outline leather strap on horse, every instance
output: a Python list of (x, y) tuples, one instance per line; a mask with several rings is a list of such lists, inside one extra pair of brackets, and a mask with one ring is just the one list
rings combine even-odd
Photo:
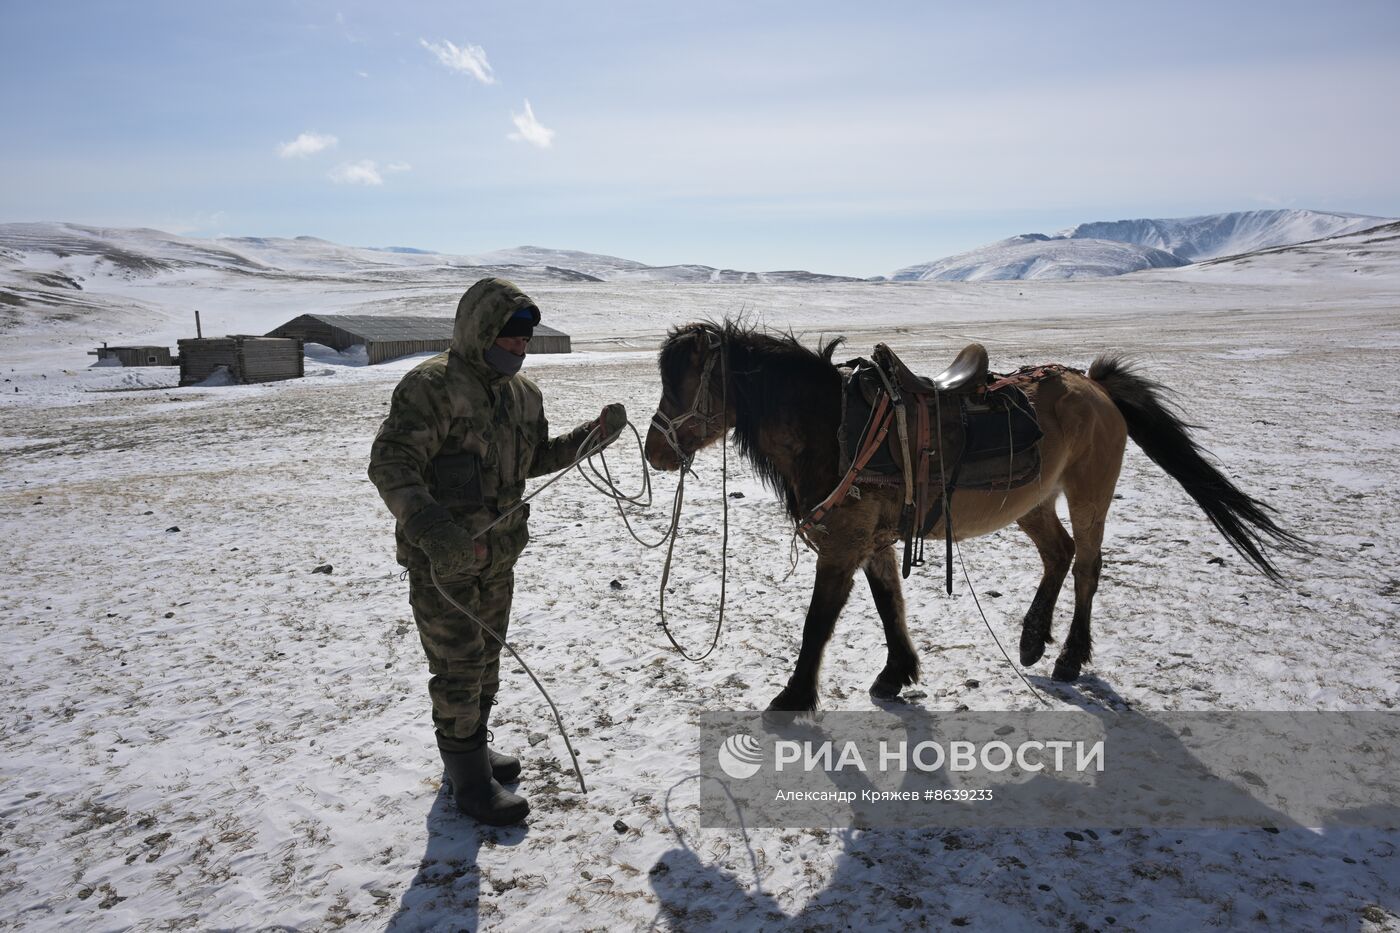
[(928, 408), (921, 400), (917, 405), (914, 432), (911, 437), (906, 403), (891, 374), (878, 360), (874, 368), (885, 389), (879, 396), (861, 445), (848, 470), (837, 487), (798, 524), (794, 531), (810, 544), (809, 531), (820, 522), (850, 494), (859, 473), (884, 443), (889, 432), (891, 421), (895, 422), (903, 468), (905, 499), (899, 525), (899, 533), (905, 544), (901, 576), (908, 578), (913, 567), (923, 565), (921, 527), (929, 510), (929, 466), (935, 440), (938, 445), (942, 512), (947, 526), (946, 587), (951, 594), (951, 522), (949, 494), (941, 431), (941, 398), (935, 393), (935, 401), (938, 406), (938, 432), (930, 423)]
[(935, 397), (939, 427), (938, 431), (940, 480), (943, 514), (942, 518), (945, 526), (945, 589), (948, 595), (952, 595), (952, 556), (954, 538), (951, 511), (951, 494), (950, 485), (956, 477), (956, 467), (953, 478), (948, 477), (945, 453), (943, 443), (942, 420), (942, 393), (935, 393)]
[(923, 566), (923, 539), (919, 534), (920, 526), (929, 507), (929, 472), (931, 449), (931, 436), (927, 404), (917, 405), (916, 432), (916, 448), (918, 452), (915, 505), (915, 522), (912, 529), (911, 542), (916, 551), (912, 559), (906, 563), (905, 576), (907, 577), (909, 568)]
[(1061, 364), (1053, 363), (1036, 366), (1029, 366), (1023, 367), (1010, 374), (1001, 377), (986, 387), (985, 392), (991, 393), (1005, 387), (1014, 385), (1018, 386), (1033, 382), (1037, 382), (1052, 375), (1057, 375), (1069, 372), (1085, 375), (1083, 370)]
[(911, 573), (913, 540), (915, 536), (915, 502), (913, 460), (911, 456), (907, 409), (903, 396), (887, 366), (877, 355), (874, 368), (881, 380), (894, 408), (903, 472), (905, 491), (905, 499), (899, 523), (899, 532), (905, 543), (901, 575), (906, 579)]
[(872, 414), (862, 445), (847, 472), (835, 489), (797, 525), (797, 533), (807, 540), (807, 533), (824, 519), (830, 511), (842, 503), (853, 487), (858, 475), (886, 440), (893, 417), (888, 395), (881, 395)]

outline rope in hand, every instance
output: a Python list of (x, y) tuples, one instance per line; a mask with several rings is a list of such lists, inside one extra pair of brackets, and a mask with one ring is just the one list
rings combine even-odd
[[(514, 647), (450, 594), (430, 564), (429, 571), (433, 583), (444, 599), (476, 624), (480, 630), (498, 642), (524, 670), (547, 702), (570, 756), (573, 769), (583, 794), (587, 796), (587, 788), (573, 744), (568, 735), (557, 707), (549, 693)], [(527, 503), (584, 461), (601, 454), (606, 445), (601, 440), (601, 424), (594, 427), (581, 442), (575, 459), (529, 495), (524, 497), (476, 534), (473, 539), (478, 538), (523, 507)], [(644, 489), (637, 497), (628, 497), (609, 483), (609, 489), (603, 491), (618, 500), (620, 506), (621, 501), (638, 501), (645, 494), (648, 505), (650, 501), (650, 476), (643, 457)], [(637, 437), (640, 446), (640, 437), (629, 421), (628, 425)]]
[[(645, 507), (652, 504), (650, 471), (647, 466), (642, 438), (635, 425), (629, 420), (626, 425), (633, 433), (641, 459), (643, 475), (642, 488), (636, 495), (630, 495), (618, 489), (612, 477), (604, 452), (611, 440), (603, 441), (601, 424), (595, 425), (583, 439), (573, 460), (538, 488), (505, 511), (473, 536), (478, 538), (523, 507), (531, 500), (576, 467), (591, 486), (615, 502), (629, 534), (646, 548), (654, 548), (669, 543), (661, 587), (662, 626), (668, 638), (681, 654), (691, 660), (701, 660), (713, 651), (718, 639), (723, 618), (727, 564), (728, 514), (727, 501), (727, 449), (724, 458), (724, 541), (720, 617), (710, 649), (693, 659), (678, 644), (665, 624), (664, 597), (683, 500), (685, 473), (689, 472), (690, 458), (685, 459), (674, 499), (670, 524), (660, 540), (649, 543), (636, 533), (623, 507), (624, 503)], [(522, 668), (545, 699), (571, 757), (572, 766), (583, 793), (587, 795), (587, 789), (573, 744), (569, 737), (558, 709), (547, 690), (512, 645), (451, 595), (430, 565), (429, 571), (432, 582), (444, 599), (476, 624), (478, 628), (500, 644)], [(586, 461), (593, 476), (582, 470)], [(593, 461), (596, 456), (602, 471)]]

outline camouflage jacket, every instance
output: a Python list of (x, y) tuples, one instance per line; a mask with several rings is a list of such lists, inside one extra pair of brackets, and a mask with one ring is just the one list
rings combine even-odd
[[(396, 520), (397, 561), (405, 567), (427, 569), (429, 559), (417, 545), (422, 532), (448, 518), (475, 534), (521, 499), (528, 478), (558, 471), (571, 462), (588, 429), (587, 425), (550, 440), (539, 387), (523, 375), (503, 376), (487, 364), (482, 356), (513, 313), (534, 303), (513, 284), (502, 279), (485, 279), (473, 285), (459, 301), (451, 347), (407, 372), (394, 391), (389, 412), (372, 445), (368, 475)], [(489, 566), (482, 573), (502, 573), (510, 568), (527, 543), (528, 504), (480, 538), (489, 549)]]

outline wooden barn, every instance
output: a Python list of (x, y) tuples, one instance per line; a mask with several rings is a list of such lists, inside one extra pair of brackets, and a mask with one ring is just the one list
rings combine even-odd
[(283, 339), (246, 335), (235, 335), (226, 337), (182, 339), (178, 341), (181, 386), (199, 384), (215, 374), (221, 366), (225, 368), (231, 381), (238, 384), (257, 383), (299, 378), (304, 375), (303, 341), (292, 338)]
[[(342, 351), (356, 345), (365, 345), (369, 364), (373, 364), (408, 355), (425, 352), (439, 352), (450, 348), (455, 319), (449, 317), (311, 314), (304, 314), (269, 332), (268, 337), (293, 337)], [(571, 353), (570, 336), (541, 324), (536, 327), (530, 345), (530, 353)]]
[(88, 352), (98, 357), (98, 362), (117, 360), (123, 367), (144, 366), (175, 366), (168, 346), (120, 346), (110, 347), (104, 342), (102, 347)]

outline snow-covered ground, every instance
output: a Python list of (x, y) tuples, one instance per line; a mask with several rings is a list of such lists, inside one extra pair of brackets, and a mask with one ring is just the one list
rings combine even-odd
[[(369, 443), (407, 361), (365, 368), (318, 351), (303, 380), (257, 387), (173, 388), (174, 370), (85, 368), (87, 350), (117, 320), (146, 336), (188, 333), (178, 307), (206, 308), (206, 332), (257, 332), (305, 310), (426, 307), (448, 314), (463, 284), (367, 285), (253, 281), (239, 288), (174, 279), (111, 284), (104, 317), (24, 324), (0, 336), (5, 586), (0, 602), (5, 691), (0, 692), (0, 927), (19, 929), (678, 929), (1354, 929), (1395, 928), (1400, 914), (1400, 833), (1373, 831), (999, 831), (699, 830), (695, 717), (705, 710), (762, 708), (790, 673), (814, 568), (808, 553), (787, 580), (790, 529), (776, 502), (732, 456), (730, 603), (720, 649), (698, 666), (676, 658), (656, 624), (660, 554), (635, 545), (610, 504), (574, 475), (534, 500), (531, 545), (518, 566), (513, 642), (551, 690), (573, 732), (592, 791), (580, 795), (545, 706), (519, 671), (506, 672), (496, 744), (522, 756), (533, 813), (526, 829), (485, 830), (455, 815), (440, 786), (420, 650), (392, 550), (392, 523), (365, 475)], [(620, 400), (643, 425), (658, 400), (654, 349), (668, 324), (733, 314), (806, 333), (849, 333), (852, 357), (885, 339), (917, 370), (937, 370), (970, 338), (986, 343), (996, 369), (1052, 360), (1082, 366), (1103, 349), (1127, 350), (1173, 389), (1228, 471), (1318, 546), (1316, 557), (1281, 559), (1290, 583), (1276, 588), (1246, 568), (1174, 484), (1131, 447), (1106, 537), (1104, 579), (1095, 607), (1096, 659), (1073, 689), (1051, 684), (1046, 659), (1032, 674), (1057, 705), (1125, 709), (1393, 709), (1400, 700), (1398, 613), (1400, 278), (1389, 276), (1290, 277), (1282, 286), (1237, 281), (1229, 269), (1154, 272), (1089, 283), (724, 286), (545, 282), (530, 287), (550, 323), (574, 335), (577, 354), (529, 360), (559, 431)], [(926, 675), (907, 702), (931, 709), (1030, 709), (1034, 702), (988, 638), (964, 584), (948, 599), (937, 566), (908, 581), (909, 619)], [(678, 545), (670, 621), (691, 646), (707, 642), (719, 583), (720, 455), (699, 458)], [(1013, 643), (1040, 572), (1033, 546), (1012, 528), (962, 548), (991, 624)], [(832, 640), (821, 682), (826, 709), (863, 709), (884, 650), (871, 598), (859, 585)], [(620, 447), (608, 459), (626, 488), (637, 484), (637, 453)], [(665, 523), (660, 507), (642, 522), (654, 536)]]

